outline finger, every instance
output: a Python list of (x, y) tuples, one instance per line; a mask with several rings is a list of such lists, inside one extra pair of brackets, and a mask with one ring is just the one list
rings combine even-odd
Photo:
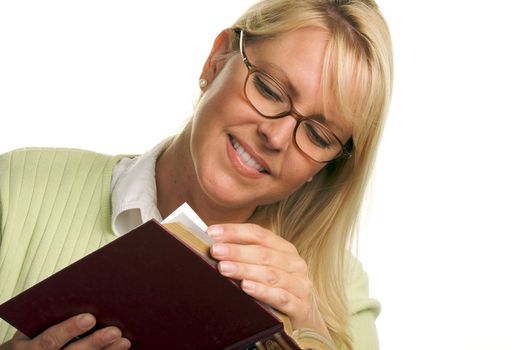
[(26, 336), (26, 335), (19, 331), (17, 331), (14, 335), (12, 339), (14, 341), (21, 341), (30, 340), (30, 338)]
[(208, 234), (217, 242), (229, 242), (229, 243), (261, 245), (269, 248), (273, 248), (277, 250), (292, 253), (297, 253), (296, 247), (290, 242), (268, 230), (256, 224), (244, 223), (240, 224), (230, 224), (212, 225), (207, 230)]
[(103, 349), (106, 350), (125, 350), (130, 348), (131, 347), (131, 343), (128, 339), (124, 338), (122, 338), (120, 339), (108, 346)]
[(225, 243), (214, 243), (211, 248), (211, 255), (218, 260), (240, 262), (252, 264), (277, 267), (291, 273), (297, 273), (303, 275), (307, 275), (307, 266), (304, 260), (296, 254), (287, 253), (263, 246), (251, 245), (245, 245)]
[(241, 263), (226, 261), (221, 261), (218, 265), (218, 269), (223, 276), (239, 280), (250, 280), (274, 288), (279, 288), (287, 291), (302, 300), (310, 300), (313, 287), (309, 279), (294, 274), (288, 273), (280, 269), (274, 267)]
[(112, 345), (122, 339), (122, 334), (118, 327), (109, 326), (98, 330), (92, 334), (81, 339), (69, 345), (66, 349), (69, 350), (96, 350), (104, 349), (109, 346)]
[(308, 308), (310, 304), (303, 303), (301, 300), (290, 293), (280, 288), (272, 288), (260, 283), (248, 280), (243, 280), (241, 284), (243, 290), (252, 297), (261, 301), (280, 311), (288, 316), (293, 324), (297, 323), (299, 319), (303, 317), (302, 315), (308, 314)]
[(69, 342), (72, 339), (84, 333), (93, 327), (96, 322), (94, 316), (90, 314), (80, 314), (51, 327), (46, 330), (31, 341), (34, 345), (34, 349), (44, 349), (48, 350), (55, 349), (59, 349)]

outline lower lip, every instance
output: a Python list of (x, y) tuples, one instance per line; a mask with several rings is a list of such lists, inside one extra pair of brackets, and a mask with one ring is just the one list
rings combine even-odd
[(265, 174), (260, 172), (253, 168), (245, 164), (243, 160), (232, 145), (229, 137), (227, 137), (227, 152), (233, 166), (237, 171), (242, 176), (254, 179), (261, 178), (265, 176)]

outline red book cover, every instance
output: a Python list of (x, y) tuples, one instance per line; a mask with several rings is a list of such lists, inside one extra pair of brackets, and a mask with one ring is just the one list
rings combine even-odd
[(0, 306), (0, 317), (30, 337), (34, 337), (49, 327), (79, 313), (90, 312), (97, 318), (96, 329), (112, 325), (120, 328), (135, 350), (176, 348), (181, 349), (266, 349), (269, 345), (273, 349), (300, 349), (294, 341), (285, 333), (282, 322), (264, 307), (242, 291), (237, 284), (221, 275), (213, 264), (177, 238), (155, 220), (151, 220), (21, 293)]

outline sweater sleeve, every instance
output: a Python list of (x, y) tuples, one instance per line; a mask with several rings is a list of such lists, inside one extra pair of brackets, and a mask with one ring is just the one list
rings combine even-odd
[(3, 231), (5, 219), (5, 210), (4, 206), (6, 205), (7, 197), (8, 176), (9, 158), (10, 155), (7, 153), (3, 153), (5, 154), (0, 154), (0, 246), (1, 248), (2, 241)]
[(353, 258), (347, 292), (350, 316), (349, 331), (352, 337), (353, 350), (378, 350), (379, 346), (376, 328), (375, 321), (380, 312), (381, 307), (379, 302), (369, 296), (368, 277), (361, 264), (358, 260)]

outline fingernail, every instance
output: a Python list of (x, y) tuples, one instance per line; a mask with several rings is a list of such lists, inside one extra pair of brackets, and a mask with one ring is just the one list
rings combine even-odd
[(124, 339), (124, 341), (121, 341), (119, 344), (118, 349), (120, 350), (124, 350), (131, 349), (129, 348), (133, 345), (127, 340), (129, 339)]
[(80, 328), (85, 329), (91, 328), (95, 323), (95, 319), (92, 315), (88, 314), (81, 314), (83, 315), (79, 315), (77, 319), (77, 323)]
[(124, 340), (121, 340), (118, 346), (118, 349), (121, 350), (126, 350), (130, 348), (131, 347), (131, 343), (126, 339), (122, 339)]
[(243, 280), (242, 283), (242, 287), (245, 291), (249, 291), (251, 292), (255, 290), (256, 288), (256, 286), (254, 282), (246, 280)]
[(228, 248), (224, 245), (218, 244), (214, 244), (212, 247), (212, 254), (217, 257), (219, 257), (224, 256), (228, 254)]
[(207, 232), (211, 238), (216, 239), (222, 236), (224, 232), (224, 230), (222, 226), (217, 225), (213, 225), (213, 226), (208, 227)]
[(223, 261), (219, 263), (219, 269), (222, 274), (224, 274), (228, 275), (234, 273), (236, 270), (236, 265), (230, 262)]
[(117, 330), (113, 328), (106, 330), (103, 335), (103, 337), (104, 341), (109, 342), (111, 342), (115, 340), (120, 336), (120, 332)]

